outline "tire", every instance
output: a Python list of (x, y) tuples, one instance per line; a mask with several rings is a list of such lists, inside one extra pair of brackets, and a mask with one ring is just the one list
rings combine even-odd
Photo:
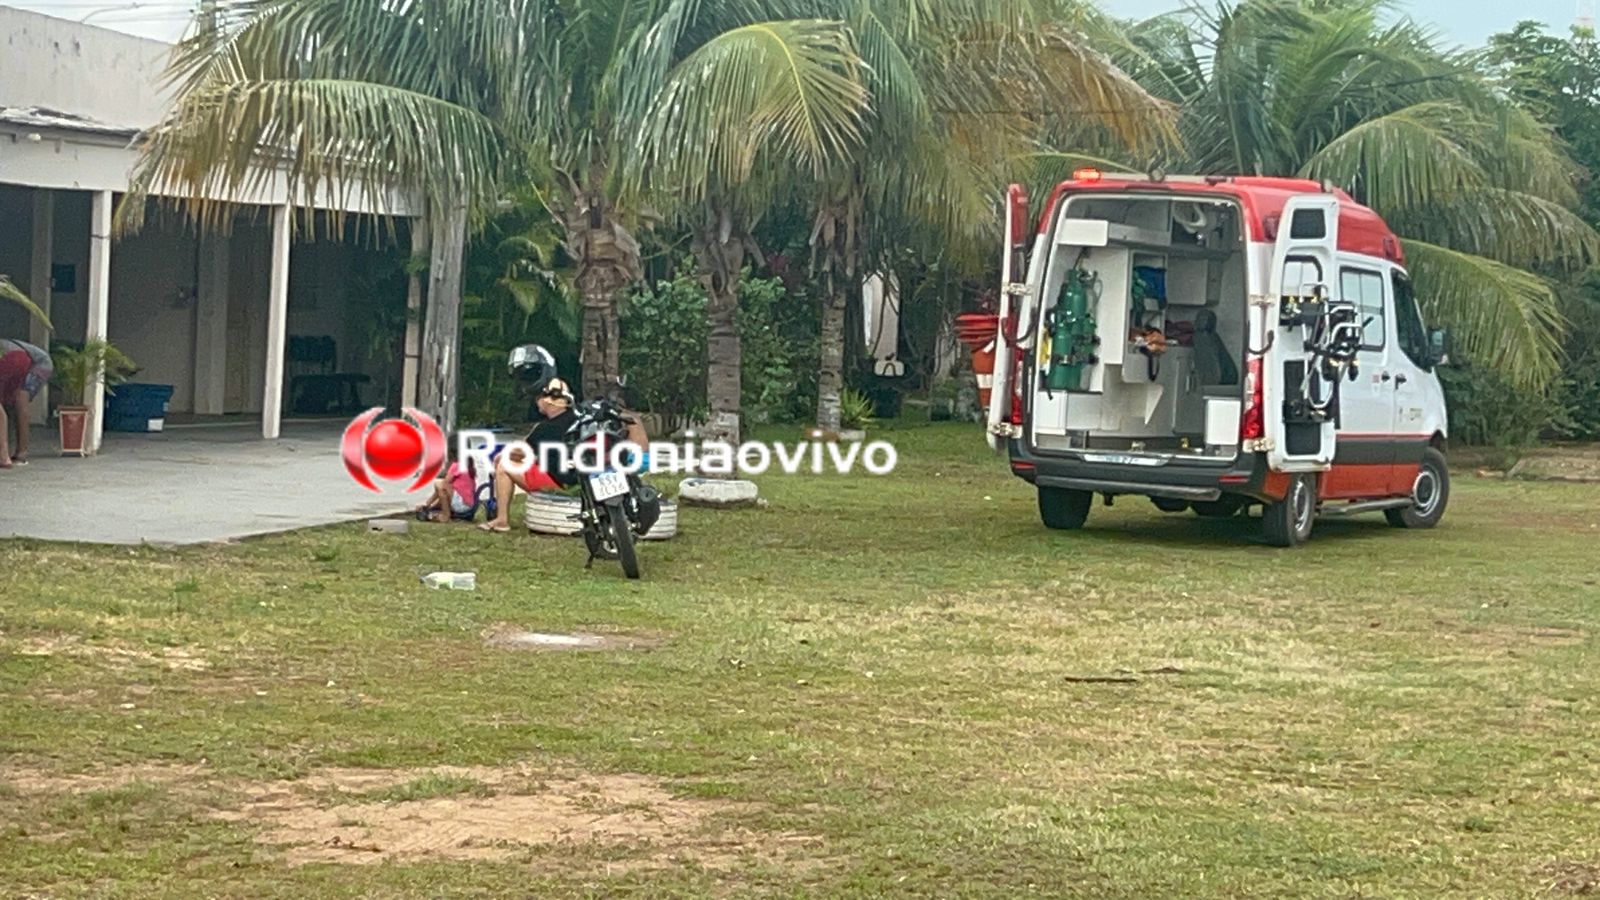
[(607, 502), (607, 514), (605, 526), (608, 531), (608, 539), (615, 551), (616, 557), (628, 579), (637, 580), (641, 575), (631, 527), (619, 499)]
[(1163, 497), (1150, 497), (1152, 504), (1160, 511), (1173, 514), (1186, 512), (1190, 506), (1189, 501)]
[(1222, 519), (1236, 517), (1247, 504), (1242, 496), (1225, 494), (1217, 500), (1196, 502), (1191, 505), (1195, 513), (1202, 518), (1213, 518)]
[(1057, 530), (1078, 530), (1084, 526), (1093, 502), (1094, 496), (1091, 492), (1061, 488), (1038, 487), (1038, 503), (1042, 521), (1049, 528)]
[(1430, 446), (1424, 453), (1422, 465), (1413, 488), (1413, 504), (1405, 508), (1386, 510), (1385, 515), (1389, 523), (1395, 527), (1411, 529), (1430, 529), (1436, 526), (1442, 518), (1448, 504), (1450, 492), (1450, 476), (1446, 458), (1442, 452)]
[(535, 492), (527, 496), (525, 507), (525, 525), (533, 533), (568, 537), (581, 535), (584, 527), (578, 517), (582, 509), (582, 497), (547, 492)]
[(675, 538), (679, 532), (679, 509), (676, 501), (664, 500), (662, 503), (661, 514), (657, 521), (650, 530), (640, 537), (646, 541), (666, 541)]
[(1317, 482), (1314, 475), (1302, 473), (1291, 475), (1288, 490), (1283, 500), (1267, 504), (1263, 513), (1263, 528), (1267, 542), (1273, 546), (1291, 548), (1304, 544), (1310, 537), (1317, 507)]

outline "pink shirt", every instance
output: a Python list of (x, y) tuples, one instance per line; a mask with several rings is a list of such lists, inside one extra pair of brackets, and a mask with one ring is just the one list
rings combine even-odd
[(447, 474), (447, 478), (452, 488), (464, 504), (473, 504), (476, 500), (477, 487), (476, 480), (465, 465), (458, 462), (451, 464)]

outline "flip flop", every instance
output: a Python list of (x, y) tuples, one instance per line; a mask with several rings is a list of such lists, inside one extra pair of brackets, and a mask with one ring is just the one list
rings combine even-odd
[(495, 527), (487, 523), (481, 523), (476, 527), (481, 531), (489, 533), (506, 534), (510, 533), (511, 529), (509, 525), (504, 527)]

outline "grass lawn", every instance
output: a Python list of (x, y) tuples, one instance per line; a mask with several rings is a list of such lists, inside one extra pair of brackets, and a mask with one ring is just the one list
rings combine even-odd
[[(626, 583), (613, 563), (584, 571), (581, 542), (436, 525), (389, 537), (347, 525), (225, 546), (170, 551), (0, 541), (0, 893), (22, 895), (311, 897), (543, 895), (1336, 896), (1552, 896), (1600, 888), (1600, 486), (1459, 477), (1446, 523), (1437, 532), (1396, 532), (1378, 516), (1322, 524), (1309, 547), (1287, 553), (1258, 544), (1259, 522), (1168, 516), (1133, 498), (1094, 511), (1085, 533), (1050, 533), (1037, 522), (1032, 493), (965, 428), (934, 426), (894, 431), (902, 466), (892, 478), (766, 478), (770, 508), (727, 513), (686, 510), (679, 541), (644, 546), (645, 582)], [(514, 650), (501, 639), (511, 629), (610, 636), (608, 650)], [(430, 592), (417, 577), (435, 569), (475, 569), (477, 593)]]

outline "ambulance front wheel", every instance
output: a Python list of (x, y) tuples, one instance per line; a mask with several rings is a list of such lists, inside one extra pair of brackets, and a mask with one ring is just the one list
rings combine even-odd
[(1412, 506), (1385, 511), (1385, 515), (1392, 526), (1411, 529), (1426, 529), (1435, 527), (1442, 518), (1449, 500), (1450, 480), (1448, 465), (1445, 456), (1438, 449), (1431, 447), (1424, 451), (1422, 464), (1413, 487), (1413, 501)]
[(1092, 506), (1094, 495), (1087, 491), (1041, 486), (1038, 490), (1038, 503), (1042, 521), (1049, 528), (1057, 530), (1077, 530), (1084, 526)]
[(1262, 517), (1265, 536), (1268, 543), (1274, 546), (1289, 548), (1302, 545), (1310, 538), (1316, 512), (1317, 500), (1317, 484), (1314, 474), (1299, 473), (1291, 475), (1286, 495), (1282, 500), (1266, 504)]

